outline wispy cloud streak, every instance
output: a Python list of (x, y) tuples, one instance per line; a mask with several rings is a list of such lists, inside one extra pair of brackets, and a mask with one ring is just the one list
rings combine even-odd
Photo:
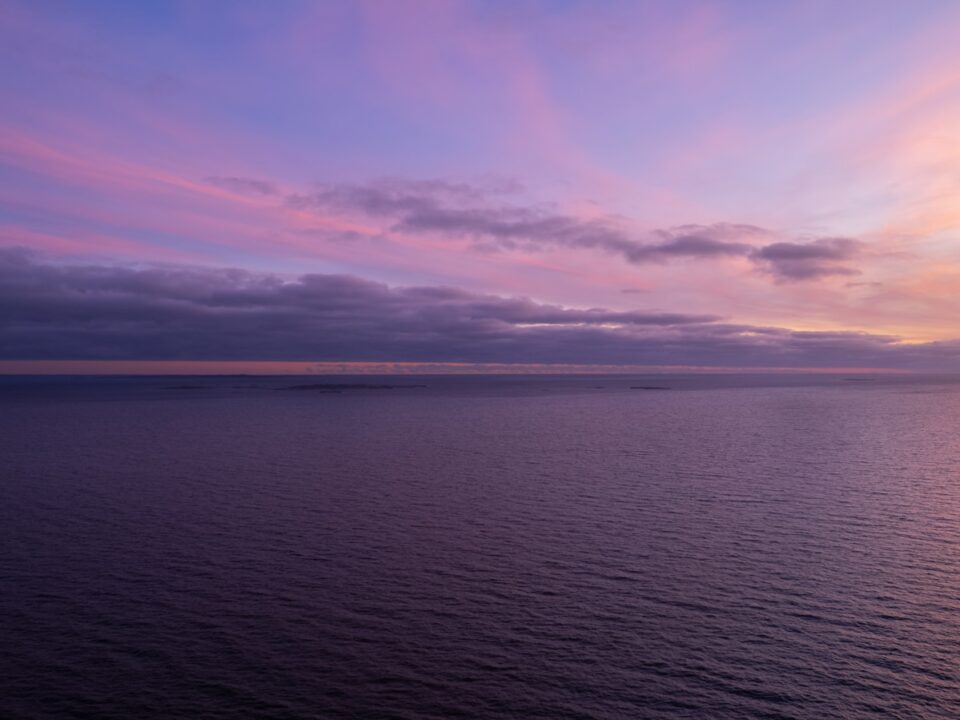
[(849, 238), (820, 238), (809, 240), (785, 240), (756, 244), (777, 237), (777, 233), (751, 224), (717, 223), (709, 225), (689, 224), (639, 233), (626, 228), (623, 219), (611, 217), (581, 218), (544, 206), (499, 203), (480, 188), (438, 180), (420, 181), (389, 179), (363, 184), (331, 184), (310, 193), (295, 193), (286, 197), (286, 203), (292, 208), (361, 213), (367, 217), (388, 219), (394, 232), (436, 234), (454, 238), (471, 238), (480, 249), (537, 251), (553, 247), (597, 250), (624, 258), (629, 263), (640, 264), (678, 259), (712, 260), (735, 257), (745, 258), (780, 281), (791, 282), (814, 280), (833, 275), (853, 275), (859, 272), (848, 265), (859, 255), (860, 243)]

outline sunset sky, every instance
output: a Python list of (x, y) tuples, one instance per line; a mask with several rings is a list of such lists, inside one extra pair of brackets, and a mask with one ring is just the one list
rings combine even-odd
[(200, 361), (536, 364), (627, 366), (960, 369), (960, 4), (951, 1), (791, 2), (748, 1), (338, 2), (69, 2), (0, 0), (0, 371), (26, 371), (34, 361)]

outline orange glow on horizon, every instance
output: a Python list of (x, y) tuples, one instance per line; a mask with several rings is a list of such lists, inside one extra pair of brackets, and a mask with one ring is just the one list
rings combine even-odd
[(143, 361), (111, 360), (0, 360), (0, 375), (284, 375), (441, 374), (490, 375), (527, 374), (536, 375), (569, 374), (720, 373), (808, 373), (825, 374), (834, 373), (911, 374), (911, 371), (886, 368), (843, 367), (819, 368), (789, 367), (739, 367), (664, 365), (603, 365), (524, 363), (390, 362), (308, 362), (286, 361), (189, 361), (167, 360)]

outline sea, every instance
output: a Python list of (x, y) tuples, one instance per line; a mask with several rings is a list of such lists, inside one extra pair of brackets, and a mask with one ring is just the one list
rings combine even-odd
[(397, 718), (741, 719), (960, 718), (960, 378), (951, 376), (844, 374), (662, 375), (639, 376), (0, 377), (0, 719)]

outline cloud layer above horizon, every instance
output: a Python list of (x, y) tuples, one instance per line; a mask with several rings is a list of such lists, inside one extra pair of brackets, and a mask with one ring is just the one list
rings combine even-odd
[(288, 277), (224, 268), (173, 266), (124, 266), (54, 263), (27, 249), (0, 250), (0, 305), (10, 311), (0, 318), (0, 360), (45, 359), (100, 360), (270, 360), (522, 363), (635, 364), (741, 367), (829, 368), (850, 367), (945, 370), (960, 360), (960, 343), (901, 344), (897, 338), (844, 332), (795, 332), (787, 329), (733, 324), (717, 316), (570, 308), (440, 286), (394, 287), (350, 276), (311, 274)]
[(456, 0), (188, 3), (149, 0), (137, 3), (4, 0), (0, 8), (0, 229), (0, 355), (8, 359), (222, 359), (708, 365), (743, 367), (891, 367), (960, 370), (955, 351), (960, 325), (960, 49), (954, 37), (960, 9), (948, 0), (877, 1), (866, 16), (854, 3), (630, 2)]

